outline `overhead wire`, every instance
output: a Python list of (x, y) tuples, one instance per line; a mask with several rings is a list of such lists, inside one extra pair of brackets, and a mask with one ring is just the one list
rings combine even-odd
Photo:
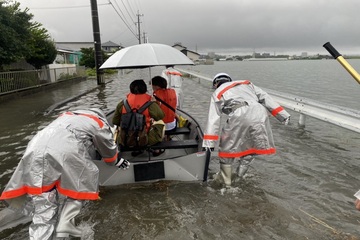
[(110, 3), (113, 8), (117, 14), (122, 20), (127, 27), (133, 35), (137, 38), (137, 35), (136, 35), (128, 24), (123, 18), (111, 2), (110, 0), (109, 1)]
[(133, 10), (130, 3), (129, 4), (129, 0), (126, 0), (128, 5), (130, 9), (130, 10), (135, 17), (136, 14), (134, 10)]
[[(44, 10), (59, 9), (63, 9), (78, 8), (83, 8), (90, 7), (90, 5), (80, 5), (76, 6), (71, 6), (55, 7), (37, 7), (33, 8), (32, 6), (31, 10), (36, 10), (40, 9)], [(98, 6), (106, 5), (110, 5), (110, 3), (101, 3), (103, 4), (98, 4)]]
[[(136, 20), (133, 19), (132, 16), (136, 16), (136, 15), (133, 10), (131, 6), (131, 5), (128, 0), (127, 1), (127, 5), (125, 4), (123, 0), (121, 0), (122, 5), (123, 7), (126, 11), (132, 22), (136, 23)], [(121, 42), (124, 43), (129, 41), (131, 40), (125, 40), (123, 38)], [(136, 33), (136, 37), (137, 41), (139, 39), (137, 34)], [(118, 8), (120, 9), (120, 6), (115, 2)], [(122, 10), (121, 12), (124, 16), (123, 17), (125, 18), (125, 15)], [(123, 30), (123, 32), (119, 34), (121, 35), (125, 32)], [(115, 38), (117, 38), (118, 34), (117, 34)], [(128, 25), (130, 25), (129, 22)], [(137, 26), (135, 25), (134, 25), (135, 27)], [(136, 31), (136, 30), (137, 29), (133, 30)]]
[[(117, 2), (117, 0), (113, 0), (115, 3), (119, 11), (122, 15), (124, 20), (122, 21), (126, 21), (127, 25), (130, 25), (129, 22), (128, 22), (126, 17), (122, 10), (122, 9)], [(129, 16), (131, 20), (131, 22), (135, 22), (134, 21), (129, 13)], [(128, 12), (126, 8), (126, 6), (123, 7), (126, 9), (127, 13)], [(108, 1), (111, 3), (111, 0)]]
[[(124, 3), (123, 0), (121, 0), (121, 1), (123, 5), (131, 20), (134, 22), (134, 21), (131, 14), (129, 13), (128, 9)], [(136, 14), (133, 14), (134, 17)]]
[[(107, 0), (109, 1), (106, 3), (100, 3), (96, 4), (99, 6), (111, 5), (113, 9), (114, 9), (116, 13), (129, 30), (135, 37), (137, 39), (139, 38), (128, 22), (126, 17), (125, 16), (118, 3), (114, 0), (116, 5), (119, 10), (117, 10), (111, 0)], [(51, 7), (39, 7), (31, 8), (31, 10), (43, 10), (62, 9), (66, 9), (83, 8), (87, 8), (91, 6), (89, 5), (79, 5), (77, 6), (71, 6)], [(124, 3), (123, 0), (121, 0), (122, 3), (126, 11), (132, 22), (136, 22), (132, 17), (128, 9)], [(136, 15), (128, 1), (128, 5), (134, 16)]]

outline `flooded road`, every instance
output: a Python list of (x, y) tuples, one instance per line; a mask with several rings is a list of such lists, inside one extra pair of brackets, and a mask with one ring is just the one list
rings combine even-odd
[[(212, 157), (208, 183), (160, 183), (142, 186), (129, 186), (101, 189), (102, 200), (88, 202), (76, 221), (89, 232), (94, 231), (87, 239), (132, 239), (136, 240), (151, 239), (161, 240), (170, 239), (252, 239), (256, 240), (279, 239), (360, 239), (360, 212), (355, 211), (353, 194), (360, 188), (360, 135), (317, 120), (308, 118), (304, 130), (296, 126), (299, 118), (296, 112), (289, 111), (292, 116), (292, 123), (287, 126), (282, 125), (273, 118), (271, 119), (277, 154), (272, 156), (257, 157), (245, 180), (235, 183), (231, 189), (225, 189), (212, 180), (212, 175), (219, 170), (217, 157)], [(0, 166), (1, 170), (0, 189), (4, 188), (31, 138), (63, 111), (89, 107), (98, 107), (106, 112), (112, 110), (129, 90), (128, 86), (132, 80), (142, 75), (135, 71), (123, 76), (113, 75), (106, 85), (55, 109), (49, 115), (43, 115), (53, 103), (58, 102), (96, 87), (96, 80), (91, 80), (62, 89), (50, 90), (0, 104), (1, 117), (0, 124)], [(204, 126), (207, 118), (209, 100), (213, 90), (208, 86), (186, 79), (184, 86), (185, 100), (184, 109), (192, 115)], [(0, 239), (28, 239), (28, 224), (1, 231)], [(5, 208), (1, 203), (0, 208)]]

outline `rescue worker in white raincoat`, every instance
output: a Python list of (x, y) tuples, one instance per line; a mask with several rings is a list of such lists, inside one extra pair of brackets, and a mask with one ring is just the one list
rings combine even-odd
[[(227, 187), (231, 186), (232, 168), (236, 158), (238, 166), (234, 169), (237, 175), (241, 178), (244, 176), (252, 160), (254, 155), (271, 154), (275, 153), (275, 149), (271, 127), (268, 115), (271, 113), (276, 119), (285, 124), (289, 123), (290, 115), (264, 91), (247, 80), (239, 81), (232, 81), (231, 77), (225, 73), (218, 73), (213, 80), (213, 87), (216, 89), (211, 98), (207, 123), (204, 135), (203, 147), (213, 149), (217, 140), (220, 140), (219, 144), (218, 155), (220, 159), (220, 170), (216, 178), (223, 180)], [(222, 114), (228, 115), (220, 135), (220, 118)]]
[[(0, 198), (12, 206), (12, 201), (19, 202), (17, 206), (22, 213), (32, 215), (33, 221), (29, 228), (30, 239), (37, 240), (52, 239), (56, 228), (56, 237), (67, 237), (71, 235), (75, 237), (81, 237), (81, 230), (75, 226), (75, 217), (81, 210), (83, 200), (99, 200), (98, 181), (99, 170), (91, 160), (98, 159), (96, 151), (107, 164), (126, 169), (130, 164), (122, 158), (118, 159), (118, 150), (113, 138), (113, 134), (104, 114), (100, 109), (89, 109), (63, 113), (49, 125), (35, 135), (29, 143), (23, 156)], [(62, 208), (60, 208), (59, 193), (65, 198)]]
[(168, 84), (167, 83), (168, 88), (172, 88), (176, 91), (177, 97), (177, 108), (182, 109), (183, 107), (184, 97), (182, 88), (183, 80), (182, 74), (171, 66), (166, 66), (166, 69), (162, 71), (162, 77), (166, 79)]

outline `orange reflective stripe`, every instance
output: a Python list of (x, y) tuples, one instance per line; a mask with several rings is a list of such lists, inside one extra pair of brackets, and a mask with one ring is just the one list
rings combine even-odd
[(96, 192), (79, 192), (72, 190), (62, 188), (58, 185), (60, 185), (58, 181), (55, 182), (49, 185), (40, 187), (36, 187), (24, 186), (18, 189), (6, 191), (1, 194), (0, 200), (15, 198), (21, 196), (25, 194), (39, 195), (50, 190), (56, 186), (57, 190), (62, 194), (69, 197), (76, 199), (85, 200), (96, 200), (99, 198), (98, 194), (100, 193)]
[(221, 91), (219, 93), (217, 96), (217, 99), (220, 99), (225, 92), (231, 88), (238, 85), (245, 84), (250, 84), (250, 81), (246, 80), (245, 81), (239, 82), (235, 82), (230, 85), (226, 87)]
[(282, 108), (284, 107), (281, 107), (281, 106), (271, 111), (271, 113), (274, 117), (275, 116), (280, 112), (285, 109)]
[(89, 114), (79, 113), (81, 114), (75, 114), (71, 112), (66, 112), (60, 115), (61, 116), (62, 116), (66, 114), (67, 115), (71, 115), (78, 116), (76, 115), (84, 116), (88, 117), (94, 120), (98, 123), (98, 124), (101, 129), (104, 125), (104, 122), (97, 117), (93, 115)]
[(203, 139), (206, 140), (218, 140), (219, 138), (219, 136), (217, 135), (204, 135)]
[(71, 112), (66, 112), (61, 114), (58, 116), (60, 117), (64, 115), (75, 115)]
[(9, 199), (21, 196), (25, 194), (27, 194), (38, 195), (48, 191), (55, 187), (55, 185), (58, 183), (56, 182), (46, 186), (38, 187), (33, 187), (27, 186), (25, 185), (18, 189), (10, 190), (3, 192), (0, 198), (0, 200), (7, 199)]
[(231, 152), (233, 153), (227, 152), (219, 152), (218, 155), (219, 157), (228, 158), (233, 158), (246, 156), (251, 154), (266, 155), (274, 154), (276, 153), (276, 149), (274, 148), (270, 148), (268, 149), (249, 149), (245, 151), (239, 152)]
[(109, 158), (103, 158), (103, 161), (107, 163), (109, 163), (113, 162), (117, 159), (118, 153), (116, 153), (113, 157)]
[(65, 189), (57, 185), (57, 188), (58, 192), (64, 195), (75, 199), (82, 200), (98, 200), (99, 198), (99, 192), (78, 192), (73, 190)]
[(179, 72), (167, 71), (166, 74), (175, 75), (181, 76), (183, 75)]
[(98, 124), (101, 129), (104, 125), (104, 122), (97, 117), (93, 115), (87, 114), (83, 114), (83, 113), (81, 114), (77, 114), (80, 115), (85, 116), (90, 118), (94, 120), (98, 123)]

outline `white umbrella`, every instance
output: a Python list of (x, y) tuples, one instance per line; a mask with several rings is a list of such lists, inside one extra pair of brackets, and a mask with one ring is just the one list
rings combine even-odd
[(170, 46), (162, 44), (150, 43), (145, 43), (124, 48), (116, 52), (110, 57), (101, 65), (100, 69), (115, 69), (138, 68), (143, 68), (156, 66), (177, 65), (194, 65), (194, 63), (184, 54), (178, 50)]

